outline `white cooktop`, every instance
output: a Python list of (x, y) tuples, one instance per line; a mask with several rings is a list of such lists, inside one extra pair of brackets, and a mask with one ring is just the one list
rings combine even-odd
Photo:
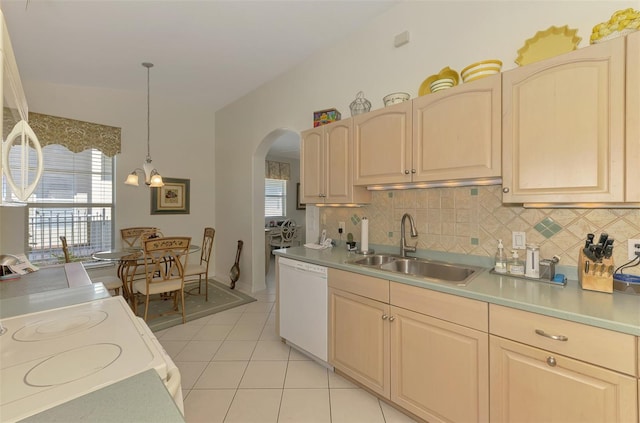
[(162, 379), (166, 378), (167, 367), (162, 349), (158, 345), (146, 324), (136, 317), (122, 297), (118, 296), (91, 302), (3, 319), (2, 324), (7, 330), (0, 338), (0, 415), (3, 422), (19, 420), (80, 396), (152, 368), (156, 370)]

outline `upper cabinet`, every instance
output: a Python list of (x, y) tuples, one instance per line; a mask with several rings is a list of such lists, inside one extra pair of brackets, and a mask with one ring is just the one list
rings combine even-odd
[(412, 101), (408, 101), (390, 106), (354, 117), (354, 157), (355, 185), (363, 185), (388, 184), (410, 182), (412, 169), (411, 161), (412, 147)]
[(311, 129), (302, 133), (301, 138), (301, 202), (317, 204), (322, 203), (334, 203), (338, 204), (353, 203), (367, 203), (371, 201), (371, 194), (363, 187), (353, 187), (352, 154), (353, 149), (352, 130), (352, 119), (347, 119)]
[(418, 182), (499, 177), (501, 172), (501, 79), (498, 74), (433, 94), (422, 96), (413, 100), (413, 158), (414, 166), (413, 181)]
[(640, 202), (640, 87), (640, 31), (627, 35), (627, 39), (626, 104), (626, 201), (631, 202)]
[(621, 37), (503, 73), (503, 117), (502, 121), (503, 169), (503, 201), (509, 203), (545, 202), (554, 203), (599, 202), (625, 202), (625, 38)]
[(499, 177), (501, 169), (501, 93), (500, 74), (450, 89), (420, 97), (413, 100), (355, 117), (354, 121), (355, 153), (355, 184), (362, 185), (391, 184)]

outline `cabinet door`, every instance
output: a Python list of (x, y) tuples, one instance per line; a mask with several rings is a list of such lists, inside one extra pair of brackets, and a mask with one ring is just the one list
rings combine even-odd
[(625, 39), (620, 38), (592, 46), (503, 73), (503, 185), (505, 192), (502, 200), (507, 203), (540, 202), (612, 202), (623, 201), (624, 187)]
[(301, 185), (301, 203), (315, 203), (322, 202), (325, 194), (324, 179), (324, 152), (323, 127), (317, 127), (301, 133), (301, 159), (300, 163)]
[(409, 100), (405, 102), (354, 117), (354, 159), (355, 185), (369, 185), (410, 182), (412, 166), (411, 161), (412, 115), (412, 104)]
[(431, 181), (496, 177), (501, 176), (501, 78), (499, 74), (440, 92), (420, 97), (413, 101), (413, 158), (416, 170), (413, 181)]
[(351, 168), (349, 160), (350, 156), (351, 137), (352, 133), (351, 129), (352, 119), (344, 121), (340, 121), (327, 126), (324, 133), (325, 145), (325, 156), (326, 194), (325, 202), (330, 202), (343, 203), (351, 201), (353, 188), (352, 181)]
[(488, 422), (489, 416), (488, 334), (400, 308), (391, 306), (391, 313), (391, 400), (412, 413), (430, 422)]
[(389, 358), (389, 326), (388, 322), (389, 306), (385, 304), (366, 298), (335, 289), (329, 289), (329, 362), (336, 368), (381, 396), (389, 398), (390, 387)]
[(637, 384), (634, 378), (579, 361), (490, 335), (490, 414), (492, 422), (534, 422), (561, 423), (578, 422), (582, 423), (621, 422), (637, 422)]
[(626, 184), (626, 202), (640, 202), (640, 31), (627, 35), (627, 58), (626, 115)]

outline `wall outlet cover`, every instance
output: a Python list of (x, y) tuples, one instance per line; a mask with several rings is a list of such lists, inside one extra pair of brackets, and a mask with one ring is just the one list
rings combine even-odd
[(640, 245), (640, 239), (628, 239), (628, 259), (631, 260), (636, 258), (637, 257), (636, 252), (640, 252), (640, 247), (636, 248), (635, 245)]
[(526, 233), (524, 232), (512, 232), (512, 249), (526, 249)]

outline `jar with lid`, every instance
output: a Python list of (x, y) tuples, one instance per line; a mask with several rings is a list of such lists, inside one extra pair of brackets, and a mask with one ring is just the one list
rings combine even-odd
[(350, 105), (351, 115), (352, 117), (363, 113), (369, 112), (371, 108), (371, 102), (364, 97), (364, 93), (361, 91), (357, 93), (356, 98)]

